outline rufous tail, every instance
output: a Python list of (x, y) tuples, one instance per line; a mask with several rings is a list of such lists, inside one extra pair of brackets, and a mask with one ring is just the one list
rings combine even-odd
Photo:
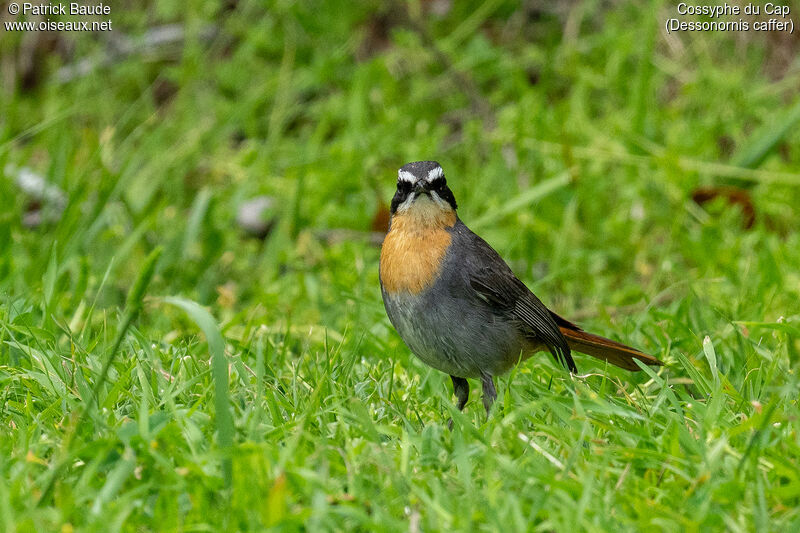
[(663, 362), (634, 348), (606, 338), (577, 329), (560, 326), (560, 330), (566, 339), (570, 349), (582, 353), (601, 359), (621, 368), (631, 371), (642, 370), (633, 360), (637, 359), (648, 365), (663, 365)]

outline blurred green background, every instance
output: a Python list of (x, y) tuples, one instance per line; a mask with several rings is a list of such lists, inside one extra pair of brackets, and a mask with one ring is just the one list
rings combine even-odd
[[(785, 32), (665, 33), (664, 22), (677, 15), (675, 2), (584, 1), (228, 2), (111, 2), (111, 15), (78, 20), (112, 20), (112, 32), (0, 32), (0, 527), (9, 531), (295, 529), (428, 530), (478, 529), (735, 531), (800, 530), (800, 449), (797, 375), (800, 325), (800, 36)], [(499, 408), (488, 421), (475, 395), (463, 416), (453, 413), (450, 380), (414, 359), (391, 328), (381, 303), (377, 274), (379, 247), (398, 166), (425, 158), (441, 162), (465, 223), (489, 241), (548, 306), (592, 331), (626, 341), (670, 363), (656, 373), (629, 374), (579, 357), (580, 375), (573, 379), (543, 356), (525, 362), (499, 382)], [(1, 21), (70, 18), (9, 16), (6, 2)], [(251, 202), (268, 197), (263, 211)]]

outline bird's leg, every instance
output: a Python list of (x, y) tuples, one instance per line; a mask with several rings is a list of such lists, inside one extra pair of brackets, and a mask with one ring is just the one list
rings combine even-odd
[(481, 375), (481, 379), (483, 394), (483, 402), (488, 417), (492, 406), (497, 396), (495, 386), (491, 375), (485, 373)]
[(454, 393), (458, 400), (457, 407), (462, 412), (468, 400), (469, 390), (469, 385), (468, 381), (464, 378), (458, 377), (451, 375), (451, 377), (453, 384)]
[[(469, 390), (469, 384), (467, 380), (463, 378), (451, 375), (451, 377), (453, 384), (454, 393), (458, 400), (457, 405), (458, 409), (462, 411), (468, 400)], [(448, 428), (452, 431), (454, 423), (452, 417), (448, 421)]]

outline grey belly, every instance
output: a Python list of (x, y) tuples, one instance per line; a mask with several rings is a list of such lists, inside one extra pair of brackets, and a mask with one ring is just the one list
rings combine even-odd
[[(502, 374), (517, 362), (525, 345), (524, 340), (513, 323), (494, 314), (478, 302), (462, 299), (455, 299), (443, 292), (430, 291), (428, 295), (414, 296), (409, 294), (391, 295), (383, 293), (385, 306), (390, 320), (411, 351), (425, 363), (443, 372), (460, 377), (478, 377), (483, 373), (494, 375)], [(434, 299), (430, 293), (437, 294)]]

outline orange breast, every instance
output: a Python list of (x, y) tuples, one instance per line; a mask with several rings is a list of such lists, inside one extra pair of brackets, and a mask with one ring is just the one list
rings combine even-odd
[(408, 213), (394, 215), (391, 222), (391, 228), (384, 241), (381, 252), (380, 267), (380, 276), (385, 291), (393, 293), (406, 291), (415, 294), (430, 286), (438, 277), (443, 259), (451, 241), (451, 236), (447, 229), (455, 224), (456, 218), (454, 211), (446, 211), (435, 217), (418, 217), (412, 208)]

